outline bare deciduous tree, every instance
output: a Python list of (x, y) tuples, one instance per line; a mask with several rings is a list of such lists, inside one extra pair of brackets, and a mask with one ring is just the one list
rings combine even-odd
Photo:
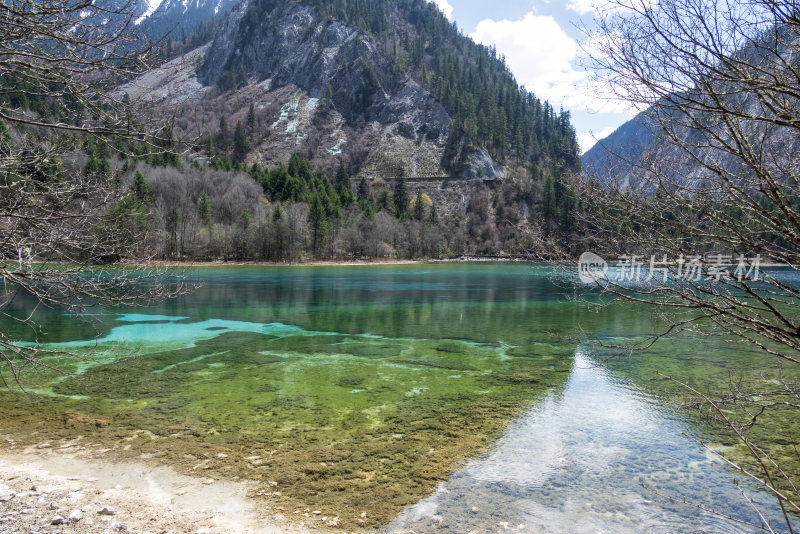
[[(16, 0), (0, 3), (0, 277), (5, 287), (0, 299), (0, 317), (28, 324), (36, 334), (35, 315), (10, 314), (10, 304), (21, 291), (32, 295), (39, 306), (64, 306), (80, 312), (88, 306), (141, 304), (185, 291), (183, 283), (165, 284), (168, 272), (145, 265), (135, 269), (118, 266), (110, 268), (98, 267), (133, 257), (142, 262), (140, 246), (147, 229), (141, 204), (111, 177), (110, 168), (88, 167), (83, 171), (62, 167), (62, 157), (87, 141), (105, 148), (135, 142), (154, 151), (160, 148), (165, 124), (145, 124), (136, 120), (140, 113), (126, 98), (113, 96), (113, 88), (123, 80), (153, 68), (157, 43), (147, 42), (133, 31), (133, 5), (109, 0), (50, 1)], [(21, 344), (0, 331), (0, 379), (7, 385), (19, 380), (21, 369), (48, 365), (47, 352), (37, 345)]]
[[(738, 2), (723, 0), (622, 0), (605, 3), (600, 12), (599, 29), (591, 31), (587, 51), (600, 80), (618, 97), (647, 111), (638, 119), (653, 137), (642, 155), (607, 146), (608, 166), (594, 166), (588, 180), (577, 180), (575, 187), (584, 204), (585, 224), (592, 229), (597, 250), (625, 258), (626, 269), (639, 262), (641, 271), (626, 281), (610, 275), (599, 281), (602, 291), (619, 299), (653, 304), (665, 310), (666, 333), (689, 329), (700, 335), (732, 335), (792, 364), (800, 364), (800, 286), (796, 283), (800, 254), (800, 23), (797, 2), (765, 0)], [(768, 446), (758, 447), (748, 429), (764, 410), (797, 406), (797, 389), (788, 385), (778, 391), (742, 392), (719, 400), (699, 395), (700, 404), (711, 406), (718, 419), (735, 432), (752, 456), (752, 471), (736, 466), (776, 495), (791, 532), (791, 514), (800, 512), (794, 480), (800, 472), (780, 468), (771, 458)], [(779, 270), (763, 269), (770, 262), (786, 266)], [(733, 407), (742, 418), (730, 417)]]

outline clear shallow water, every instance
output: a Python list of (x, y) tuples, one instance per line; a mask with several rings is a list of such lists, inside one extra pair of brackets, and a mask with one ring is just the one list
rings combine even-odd
[[(27, 425), (53, 412), (62, 437), (88, 431), (99, 440), (115, 441), (130, 433), (118, 455), (158, 457), (191, 469), (206, 458), (210, 473), (276, 482), (282, 491), (264, 504), (316, 509), (339, 516), (349, 529), (391, 523), (390, 531), (443, 529), (458, 532), (519, 527), (528, 532), (746, 532), (751, 530), (666, 500), (668, 495), (758, 522), (731, 481), (734, 473), (697, 444), (698, 438), (722, 445), (723, 437), (667, 405), (676, 392), (653, 379), (659, 370), (699, 385), (724, 381), (731, 371), (762, 374), (764, 367), (761, 355), (719, 342), (678, 339), (632, 357), (610, 360), (575, 340), (585, 332), (622, 340), (649, 334), (653, 324), (649, 311), (620, 305), (597, 314), (567, 299), (550, 269), (525, 265), (458, 265), (322, 268), (229, 268), (192, 271), (204, 284), (196, 293), (145, 309), (106, 310), (83, 320), (59, 310), (44, 310), (39, 317), (52, 348), (93, 352), (91, 362), (54, 361), (77, 375), (67, 378), (40, 372), (26, 377), (42, 396), (38, 404), (7, 403), (2, 413), (8, 424)], [(772, 520), (775, 505), (762, 494), (749, 491)], [(12, 324), (2, 326), (14, 339), (32, 339), (28, 331)], [(778, 421), (786, 435), (800, 435), (790, 422)], [(21, 314), (31, 306), (24, 298), (14, 302)], [(362, 511), (369, 511), (369, 524), (357, 523)], [(485, 455), (487, 438), (501, 433)], [(156, 437), (142, 439), (142, 428)], [(231, 461), (213, 460), (221, 452)]]
[[(742, 511), (747, 505), (722, 462), (706, 452), (686, 434), (693, 432), (685, 423), (658, 405), (658, 400), (611, 376), (579, 348), (568, 380), (563, 390), (546, 397), (514, 422), (485, 457), (471, 461), (438, 488), (435, 493), (402, 513), (385, 531), (390, 532), (448, 530), (453, 532), (486, 531), (504, 527), (519, 531), (545, 533), (603, 533), (750, 532), (756, 530), (689, 507), (671, 503), (667, 497), (677, 498), (760, 524), (757, 514)], [(767, 511), (775, 506), (766, 496), (748, 488), (747, 495)]]

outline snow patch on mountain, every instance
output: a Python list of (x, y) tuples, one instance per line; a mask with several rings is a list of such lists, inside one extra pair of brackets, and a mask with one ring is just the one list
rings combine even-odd
[(134, 24), (138, 25), (155, 12), (161, 5), (163, 0), (145, 0), (147, 8), (143, 14), (135, 20)]

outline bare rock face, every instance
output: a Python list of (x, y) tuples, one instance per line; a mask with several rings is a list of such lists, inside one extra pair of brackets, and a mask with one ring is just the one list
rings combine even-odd
[(471, 154), (469, 163), (463, 174), (466, 178), (482, 178), (488, 180), (501, 179), (505, 176), (502, 168), (498, 166), (485, 150), (481, 149), (477, 149)]
[(248, 2), (239, 2), (232, 10), (223, 23), (206, 55), (205, 59), (198, 71), (198, 78), (208, 86), (218, 82), (228, 61), (235, 54), (240, 53), (236, 50), (237, 42), (237, 30), (240, 23), (247, 10)]
[(254, 21), (245, 2), (238, 5), (224, 23), (198, 71), (199, 80), (206, 85), (216, 84), (228, 88), (270, 80), (272, 89), (292, 85), (303, 89), (311, 98), (324, 98), (327, 86), (331, 87), (333, 106), (350, 124), (377, 122), (393, 133), (417, 141), (432, 141), (440, 145), (444, 143), (451, 118), (441, 104), (421, 86), (398, 70), (382, 53), (373, 38), (361, 31), (337, 21), (323, 20), (314, 7), (288, 3), (276, 7), (262, 19)]

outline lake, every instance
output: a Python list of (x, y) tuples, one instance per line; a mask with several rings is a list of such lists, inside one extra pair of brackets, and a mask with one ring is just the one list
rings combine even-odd
[[(317, 510), (341, 517), (341, 527), (401, 532), (515, 530), (529, 532), (754, 532), (755, 528), (720, 517), (729, 515), (758, 525), (762, 522), (743, 494), (781, 531), (778, 506), (713, 454), (742, 455), (738, 444), (679, 402), (686, 392), (657, 374), (661, 372), (714, 392), (735, 374), (742, 380), (767, 382), (796, 373), (743, 346), (714, 339), (678, 337), (636, 354), (619, 354), (590, 342), (594, 337), (617, 344), (645, 338), (658, 322), (650, 309), (622, 304), (597, 311), (571, 299), (565, 274), (545, 266), (512, 263), (337, 267), (237, 267), (196, 269), (189, 273), (203, 284), (192, 294), (145, 308), (97, 310), (82, 318), (54, 308), (37, 312), (47, 349), (81, 354), (82, 359), (53, 355), (46, 360), (69, 375), (43, 369), (25, 371), (23, 381), (31, 395), (14, 390), (2, 392), (1, 425), (22, 442), (87, 436), (114, 457), (168, 464), (188, 473), (202, 466), (204, 476), (255, 481), (262, 490), (252, 496), (262, 507)], [(775, 454), (791, 457), (800, 432), (794, 419), (766, 421), (784, 437)], [(1, 327), (11, 339), (33, 341), (31, 330), (10, 322)], [(34, 305), (21, 295), (11, 312), (23, 315)]]

